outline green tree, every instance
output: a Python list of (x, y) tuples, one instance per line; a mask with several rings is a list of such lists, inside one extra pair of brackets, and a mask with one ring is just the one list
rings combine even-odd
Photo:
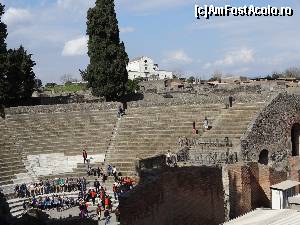
[(6, 73), (5, 69), (6, 61), (6, 54), (7, 50), (6, 49), (6, 44), (5, 40), (7, 36), (7, 29), (6, 25), (2, 22), (2, 17), (4, 13), (4, 4), (3, 6), (0, 2), (0, 105), (4, 103), (5, 89), (5, 85)]
[(21, 99), (25, 99), (30, 98), (33, 92), (35, 84), (35, 75), (33, 71), (33, 67), (35, 66), (35, 62), (31, 58), (32, 55), (27, 53), (22, 46), (17, 49), (12, 49), (8, 50), (7, 54), (6, 65), (6, 77), (5, 83), (6, 87), (5, 90), (6, 94), (5, 99), (9, 101), (17, 101)]
[(187, 80), (188, 83), (193, 83), (195, 81), (195, 77), (194, 76), (190, 76)]
[(5, 40), (7, 36), (7, 29), (6, 25), (2, 22), (1, 18), (4, 13), (4, 5), (0, 4), (0, 104), (9, 103), (13, 101), (16, 102), (21, 99), (25, 99), (31, 97), (34, 89), (35, 81), (34, 83), (35, 75), (33, 69), (35, 62), (31, 58), (32, 55), (27, 53), (21, 45), (18, 49), (11, 49), (7, 50)]
[(134, 93), (140, 90), (139, 81), (135, 79), (134, 80), (130, 80), (130, 78), (127, 83), (127, 93)]
[(277, 79), (281, 77), (283, 75), (277, 72), (273, 72), (272, 75), (272, 79)]
[(88, 47), (88, 54), (90, 58), (90, 63), (85, 71), (82, 71), (82, 78), (88, 81), (89, 85), (92, 89), (92, 93), (97, 96), (104, 96), (108, 100), (117, 100), (126, 94), (126, 86), (128, 79), (128, 74), (126, 68), (129, 60), (125, 49), (124, 43), (120, 41), (118, 23), (114, 7), (114, 0), (96, 0), (96, 4), (94, 8), (89, 8), (87, 15), (87, 35), (89, 36)]
[(6, 46), (7, 48), (5, 40), (7, 36), (7, 28), (6, 23), (5, 25), (2, 21), (2, 17), (4, 13), (4, 4), (3, 6), (0, 2), (0, 53), (3, 54), (1, 53), (6, 53)]

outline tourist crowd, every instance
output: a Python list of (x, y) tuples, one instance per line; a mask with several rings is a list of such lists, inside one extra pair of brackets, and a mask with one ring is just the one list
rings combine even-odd
[[(97, 206), (97, 211), (98, 220), (100, 220), (102, 216), (103, 211), (103, 216), (107, 224), (109, 223), (110, 213), (114, 212), (118, 222), (120, 219), (120, 212), (118, 207), (113, 211), (113, 203), (112, 198), (107, 192), (106, 188), (100, 185), (100, 182), (95, 178), (94, 184), (94, 188), (89, 189), (88, 192), (79, 192), (79, 203), (80, 217), (83, 218), (88, 217), (88, 209), (89, 205), (88, 202), (92, 202), (93, 206)], [(122, 178), (117, 177), (117, 181), (113, 185), (113, 189), (114, 199), (117, 200), (121, 194), (126, 192), (133, 188), (134, 184), (134, 180), (130, 178), (126, 177)]]
[[(35, 183), (18, 185), (15, 186), (15, 193), (16, 197), (22, 198), (26, 197), (30, 199), (24, 201), (23, 206), (24, 210), (27, 210), (31, 208), (35, 208), (43, 210), (56, 209), (59, 211), (72, 207), (78, 206), (80, 211), (79, 217), (84, 218), (89, 217), (89, 212), (88, 208), (90, 204), (97, 207), (96, 213), (97, 211), (98, 220), (101, 220), (102, 212), (105, 220), (105, 224), (108, 224), (110, 220), (110, 214), (114, 212), (118, 221), (120, 218), (120, 212), (118, 207), (113, 211), (113, 205), (112, 196), (110, 196), (104, 186), (105, 182), (109, 176), (114, 176), (113, 191), (114, 200), (118, 200), (120, 195), (132, 189), (136, 181), (128, 177), (122, 177), (122, 173), (118, 172), (115, 166), (108, 165), (106, 171), (99, 167), (95, 168), (92, 168), (88, 160), (86, 151), (84, 149), (83, 153), (84, 163), (87, 163), (87, 172), (88, 176), (95, 176), (97, 177), (94, 182), (93, 187), (87, 189), (87, 182), (84, 177), (76, 179), (70, 178), (60, 178), (41, 180)], [(74, 192), (78, 190), (78, 197), (76, 198), (67, 196), (65, 192)]]
[(75, 206), (78, 205), (78, 200), (73, 197), (71, 197), (64, 195), (57, 195), (53, 194), (52, 196), (48, 195), (46, 196), (32, 197), (27, 200), (24, 201), (23, 206), (24, 210), (27, 210), (32, 208), (36, 208), (42, 210), (58, 209), (57, 210), (57, 211), (61, 211)]
[(40, 195), (49, 194), (55, 193), (70, 192), (81, 190), (83, 191), (87, 189), (86, 188), (87, 183), (85, 178), (81, 178), (76, 179), (70, 178), (65, 178), (67, 179), (62, 178), (48, 179), (44, 181), (42, 180), (39, 182), (33, 183), (26, 185), (27, 184), (17, 185), (15, 187), (15, 193), (16, 197), (22, 198), (27, 197), (32, 197)]

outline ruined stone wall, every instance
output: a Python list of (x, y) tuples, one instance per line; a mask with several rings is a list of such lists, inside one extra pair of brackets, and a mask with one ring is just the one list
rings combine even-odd
[[(188, 104), (216, 104), (220, 103), (222, 104), (225, 102), (229, 95), (232, 95), (237, 103), (241, 103), (266, 102), (270, 101), (279, 92), (261, 91), (255, 86), (238, 87), (240, 86), (230, 89), (210, 88), (206, 90), (205, 87), (203, 90), (189, 93), (185, 91), (185, 93), (178, 92), (170, 94), (174, 97), (172, 98), (164, 98), (163, 95), (152, 93), (144, 93), (144, 97), (143, 100), (133, 101), (127, 103), (127, 107), (139, 107), (162, 106), (166, 106)], [(71, 111), (93, 110), (97, 110), (116, 109), (120, 103), (116, 102), (100, 102), (98, 103), (74, 103), (66, 104), (48, 105), (26, 106), (13, 107), (5, 109), (5, 113), (11, 114), (32, 113), (66, 112)]]
[(71, 104), (47, 105), (31, 106), (21, 106), (17, 107), (5, 108), (5, 114), (28, 114), (45, 113), (64, 112), (81, 111), (100, 110), (117, 109), (117, 108), (120, 103), (114, 102), (105, 102), (101, 103), (85, 103), (75, 104), (77, 103)]
[[(211, 91), (206, 92), (192, 93), (183, 93), (179, 92), (175, 93), (171, 93), (173, 98), (164, 98), (163, 95), (152, 93), (144, 93), (144, 99), (142, 100), (129, 102), (127, 107), (137, 107), (160, 106), (166, 106), (188, 104), (224, 104), (231, 92), (227, 92), (217, 91), (215, 92)], [(264, 92), (258, 93), (248, 91), (250, 92), (236, 92), (231, 95), (234, 97), (236, 103), (247, 103), (264, 102), (268, 102), (278, 94), (278, 92)]]
[(272, 165), (279, 170), (283, 169), (287, 170), (288, 164), (288, 156), (291, 155), (292, 150), (291, 139), (291, 130), (293, 125), (300, 122), (300, 95), (290, 95), (286, 93), (281, 93), (275, 98), (257, 116), (249, 127), (246, 133), (241, 140), (241, 147), (242, 155), (245, 161), (252, 161), (257, 162), (259, 158), (259, 155), (262, 150), (268, 150), (269, 155), (269, 164)]
[(176, 225), (180, 224), (189, 225), (203, 224), (210, 225), (219, 224), (223, 222), (225, 217), (223, 188), (222, 181), (222, 168), (194, 167), (184, 167), (182, 168), (171, 168), (161, 173), (158, 177), (136, 187), (129, 195), (125, 196), (120, 199), (121, 223), (123, 225)]

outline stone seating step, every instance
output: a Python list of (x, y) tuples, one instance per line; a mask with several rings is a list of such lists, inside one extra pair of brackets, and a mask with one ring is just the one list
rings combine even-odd
[(87, 148), (94, 148), (94, 146), (100, 147), (104, 147), (108, 145), (105, 143), (96, 143), (91, 140), (82, 140), (82, 142), (64, 142), (66, 143), (58, 142), (54, 142), (51, 144), (50, 142), (46, 143), (28, 143), (22, 148), (25, 150), (38, 149), (58, 150), (62, 151), (74, 148), (82, 148), (83, 146), (87, 146)]
[(0, 185), (4, 185), (2, 184), (1, 183), (4, 182), (9, 181), (15, 176), (11, 174), (3, 174), (5, 175), (1, 175), (0, 177)]
[[(177, 117), (170, 117), (171, 116), (170, 114), (169, 118), (161, 118), (157, 117), (153, 118), (140, 118), (134, 117), (131, 119), (126, 120), (123, 124), (122, 122), (122, 126), (129, 126), (133, 124), (139, 124), (139, 123), (160, 125), (163, 124), (184, 124), (191, 123), (194, 121), (198, 122), (202, 122), (205, 118), (205, 117), (194, 116), (188, 117), (184, 116), (176, 118)], [(209, 122), (213, 122), (213, 118), (207, 115)]]
[(0, 177), (0, 189), (1, 187), (1, 186), (6, 185), (12, 184), (14, 182), (10, 179), (13, 177), (7, 177), (5, 180), (4, 178), (2, 181)]
[(18, 169), (19, 168), (24, 168), (24, 165), (20, 163), (22, 161), (18, 161), (18, 163), (10, 161), (3, 161), (5, 162), (0, 162), (0, 169), (3, 169), (8, 168), (6, 169), (14, 168)]
[(218, 122), (220, 123), (249, 123), (253, 117), (253, 116), (248, 117), (242, 116), (238, 117), (223, 117), (221, 121)]
[(240, 139), (242, 135), (232, 134), (223, 134), (215, 135), (217, 134), (213, 134), (209, 135), (205, 136), (205, 137), (213, 139), (225, 139), (223, 138), (228, 137), (229, 139), (230, 140), (234, 138), (235, 139)]
[(217, 115), (220, 113), (217, 111), (199, 111), (197, 112), (164, 112), (166, 113), (159, 112), (151, 114), (143, 114), (139, 113), (135, 114), (131, 113), (124, 116), (123, 119), (129, 120), (140, 119), (140, 120), (155, 119), (159, 118), (163, 120), (168, 120), (168, 119), (172, 120), (183, 118), (200, 118), (204, 119), (205, 116), (210, 117), (212, 117)]
[[(155, 151), (172, 150), (176, 149), (178, 150), (181, 148), (177, 145), (176, 145), (161, 147), (158, 145), (156, 146), (147, 147), (149, 146), (143, 146), (136, 148), (130, 146), (126, 147), (122, 147), (118, 148), (111, 152), (111, 154), (115, 154), (115, 155), (119, 153), (120, 154), (135, 154), (139, 152), (151, 152), (153, 153)], [(134, 153), (131, 153), (132, 152)]]
[(112, 146), (116, 149), (120, 148), (124, 148), (131, 147), (129, 148), (136, 147), (134, 148), (145, 147), (152, 147), (157, 146), (166, 147), (172, 145), (177, 145), (177, 142), (175, 140), (172, 142), (166, 142), (160, 141), (162, 142), (156, 141), (153, 140), (153, 141), (149, 140), (151, 141), (133, 142), (131, 142), (120, 144), (119, 143), (114, 146)]
[(207, 131), (207, 134), (209, 131), (209, 134), (206, 135), (224, 135), (222, 134), (231, 135), (242, 135), (245, 131), (247, 129), (243, 129), (239, 130), (215, 130)]
[[(161, 133), (160, 134), (158, 130), (155, 132), (143, 132), (145, 133), (137, 132), (139, 133), (133, 132), (121, 133), (116, 136), (117, 139), (120, 140), (123, 138), (126, 138), (127, 141), (129, 136), (133, 137), (132, 138), (136, 137), (139, 138), (143, 138), (147, 139), (148, 138), (152, 139), (153, 137), (157, 137), (161, 139), (165, 139), (165, 140), (169, 138), (177, 137), (181, 135), (185, 136), (189, 134), (192, 134), (191, 129), (188, 129), (191, 131), (187, 133), (186, 131), (178, 131), (176, 132), (171, 130), (165, 131), (167, 132), (161, 131)], [(130, 135), (135, 135), (133, 136)]]
[(3, 170), (0, 170), (0, 180), (1, 178), (2, 177), (6, 175), (9, 176), (13, 176), (18, 173), (28, 172), (27, 171), (25, 168), (21, 168), (15, 169), (17, 168), (9, 169), (7, 168)]
[(12, 154), (4, 153), (0, 153), (0, 163), (7, 162), (8, 159), (10, 162), (14, 162), (16, 163), (21, 162), (20, 155), (18, 154)]
[(216, 110), (220, 110), (223, 106), (218, 105), (214, 106), (203, 106), (197, 105), (199, 106), (188, 105), (184, 105), (186, 106), (169, 106), (151, 107), (145, 107), (129, 108), (127, 109), (126, 114), (135, 113), (139, 113), (143, 112), (148, 114), (155, 113), (162, 113), (167, 112), (165, 113), (176, 112), (181, 112), (200, 111), (205, 111)]
[(23, 126), (24, 126), (24, 123), (16, 124), (10, 124), (9, 126), (14, 129), (19, 130), (24, 129), (22, 130), (29, 131), (40, 131), (51, 132), (55, 131), (59, 132), (60, 129), (69, 130), (73, 129), (71, 128), (84, 129), (95, 129), (100, 126), (104, 128), (102, 129), (109, 129), (112, 125), (114, 123), (108, 124), (107, 125), (107, 121), (106, 121), (102, 123), (90, 123), (84, 122), (81, 124), (55, 124), (51, 123), (51, 124), (46, 123), (31, 125), (26, 125), (25, 130)]

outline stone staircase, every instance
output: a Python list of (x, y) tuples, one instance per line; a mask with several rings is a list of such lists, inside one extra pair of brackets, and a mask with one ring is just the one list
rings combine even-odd
[(205, 131), (201, 137), (201, 139), (206, 140), (217, 140), (215, 139), (224, 140), (226, 136), (232, 144), (232, 150), (240, 152), (240, 139), (246, 131), (250, 123), (256, 114), (264, 107), (265, 103), (251, 103), (253, 104), (247, 103), (249, 104), (234, 104), (232, 108), (226, 109), (222, 109), (220, 113), (217, 117), (212, 125), (211, 130)]
[(112, 134), (109, 145), (105, 154), (105, 168), (103, 169), (107, 168), (107, 167), (109, 163), (112, 152), (115, 150), (115, 144), (117, 139), (118, 131), (119, 127), (120, 129), (121, 120), (122, 122), (122, 117), (118, 119), (114, 128)]
[(212, 104), (210, 105), (189, 105), (167, 106), (136, 108), (131, 108), (127, 110), (127, 114), (122, 118), (118, 129), (118, 133), (106, 156), (106, 162), (117, 167), (118, 171), (122, 172), (123, 176), (135, 176), (135, 161), (139, 158), (143, 158), (155, 155), (161, 153), (165, 153), (169, 150), (174, 152), (178, 150), (178, 138), (182, 136), (192, 136), (192, 125), (194, 120), (196, 123), (196, 128), (200, 130), (198, 135), (201, 135), (202, 129), (202, 122), (206, 116), (211, 124), (222, 109), (222, 105), (218, 104)]

